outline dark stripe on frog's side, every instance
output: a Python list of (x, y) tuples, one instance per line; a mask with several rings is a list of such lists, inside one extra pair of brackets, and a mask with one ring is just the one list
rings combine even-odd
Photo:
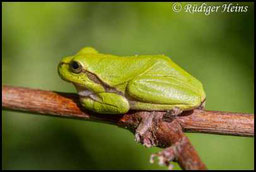
[(83, 69), (82, 72), (85, 73), (90, 80), (104, 87), (105, 91), (108, 92), (114, 93), (124, 96), (124, 94), (120, 91), (117, 90), (117, 89), (110, 86), (106, 83), (101, 80), (97, 75), (87, 70)]
[[(92, 81), (102, 86), (103, 86), (103, 87), (107, 93), (108, 92), (114, 93), (124, 96), (124, 94), (120, 91), (115, 88), (114, 88), (110, 86), (106, 83), (101, 80), (97, 75), (87, 70), (83, 69), (82, 68), (82, 73), (86, 74), (87, 77)], [(69, 65), (69, 63), (61, 62), (60, 61), (59, 66), (60, 66), (64, 64)], [(84, 87), (81, 84), (77, 83), (76, 84), (78, 85), (82, 87)]]

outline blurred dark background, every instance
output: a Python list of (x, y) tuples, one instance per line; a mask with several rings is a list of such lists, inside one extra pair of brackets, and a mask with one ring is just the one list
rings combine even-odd
[[(254, 113), (254, 49), (254, 3), (232, 3), (249, 7), (248, 11), (243, 13), (235, 13), (219, 12), (208, 15), (201, 13), (192, 14), (183, 12), (176, 13), (172, 11), (172, 3), (79, 3), (23, 3), (3, 2), (2, 7), (2, 84), (66, 92), (75, 92), (74, 86), (60, 79), (57, 72), (57, 65), (63, 56), (72, 55), (85, 46), (92, 46), (100, 52), (118, 55), (153, 54), (165, 54), (203, 83), (207, 98), (206, 109), (211, 110)], [(2, 159), (3, 169), (167, 169), (156, 164), (149, 164), (150, 154), (160, 151), (160, 148), (145, 148), (134, 141), (134, 136), (129, 131), (110, 125), (85, 121), (44, 116), (2, 110)], [(254, 169), (254, 139), (246, 137), (225, 136), (205, 134), (187, 133), (192, 143), (209, 169)], [(206, 3), (210, 5), (221, 5), (224, 3)], [(175, 162), (175, 169), (180, 169)], [(188, 3), (182, 3), (183, 7)]]

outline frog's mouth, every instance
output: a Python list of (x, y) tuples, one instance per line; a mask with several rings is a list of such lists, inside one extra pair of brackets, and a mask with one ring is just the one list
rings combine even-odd
[(78, 95), (84, 97), (88, 97), (93, 94), (95, 94), (93, 92), (89, 90), (85, 87), (75, 84), (74, 85), (76, 88)]

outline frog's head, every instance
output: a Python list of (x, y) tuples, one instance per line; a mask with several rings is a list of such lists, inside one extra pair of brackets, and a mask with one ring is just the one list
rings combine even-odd
[(83, 74), (83, 64), (80, 62), (76, 60), (74, 60), (75, 56), (67, 56), (69, 57), (64, 57), (61, 61), (58, 66), (58, 72), (61, 78), (66, 81), (79, 84), (83, 84), (80, 82), (84, 79), (86, 79), (84, 75)]
[(84, 90), (96, 91), (100, 89), (98, 84), (91, 80), (88, 76), (88, 72), (86, 71), (87, 67), (86, 60), (85, 61), (86, 56), (92, 54), (97, 53), (97, 51), (92, 48), (88, 47), (85, 47), (76, 54), (77, 55), (72, 56), (64, 57), (61, 61), (58, 66), (58, 72), (61, 78), (66, 81), (73, 83), (76, 87), (78, 91), (79, 92), (86, 91)]

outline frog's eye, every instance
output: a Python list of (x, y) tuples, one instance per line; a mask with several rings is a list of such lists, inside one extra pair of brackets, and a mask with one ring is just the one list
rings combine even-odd
[(70, 68), (72, 72), (76, 73), (80, 73), (82, 70), (82, 65), (78, 62), (76, 61), (72, 61), (70, 64)]

